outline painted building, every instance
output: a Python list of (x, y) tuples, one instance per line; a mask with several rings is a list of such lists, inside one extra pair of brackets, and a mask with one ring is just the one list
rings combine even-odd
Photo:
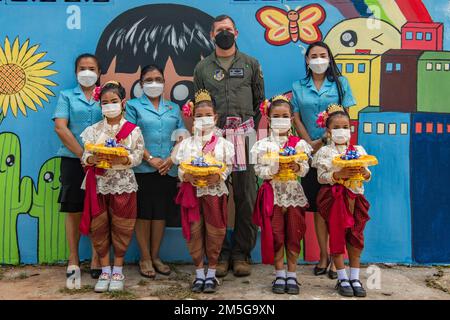
[(450, 203), (448, 199), (448, 190), (440, 185), (439, 181), (450, 181), (450, 171), (446, 170), (450, 153), (450, 115), (435, 113), (406, 113), (383, 112), (379, 113), (360, 113), (359, 144), (364, 145), (370, 154), (377, 154), (380, 164), (372, 168), (373, 178), (366, 188), (366, 194), (371, 205), (371, 220), (368, 224), (365, 235), (369, 244), (362, 257), (366, 260), (388, 259), (395, 262), (402, 256), (406, 262), (433, 263), (441, 263), (450, 260), (450, 235), (446, 227), (450, 224)]
[(368, 106), (380, 106), (379, 96), (380, 98), (380, 71), (381, 59), (380, 55), (363, 54), (344, 55), (340, 54), (335, 57), (337, 65), (343, 75), (348, 79), (352, 89), (352, 92), (357, 104), (349, 109), (351, 119), (357, 119), (359, 111)]
[(402, 49), (423, 50), (439, 51), (443, 50), (443, 37), (444, 27), (442, 23), (429, 23), (411, 22), (407, 22), (402, 28), (402, 38), (401, 47)]

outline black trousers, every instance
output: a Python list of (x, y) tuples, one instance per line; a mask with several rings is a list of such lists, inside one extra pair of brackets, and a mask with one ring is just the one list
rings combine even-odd
[(233, 194), (235, 207), (235, 220), (234, 231), (232, 236), (231, 243), (225, 238), (220, 256), (220, 261), (232, 259), (235, 260), (249, 260), (251, 252), (255, 246), (257, 237), (257, 226), (253, 224), (252, 220), (253, 210), (257, 194), (257, 179), (254, 170), (253, 165), (247, 165), (247, 171), (233, 172), (231, 175), (231, 182), (233, 190)]

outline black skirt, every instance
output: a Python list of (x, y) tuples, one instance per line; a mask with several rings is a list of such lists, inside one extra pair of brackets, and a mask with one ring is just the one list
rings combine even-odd
[(309, 171), (305, 177), (301, 179), (301, 184), (304, 190), (306, 198), (307, 198), (309, 203), (309, 207), (306, 211), (312, 212), (316, 212), (318, 211), (317, 206), (317, 198), (321, 185), (318, 181), (317, 174), (317, 169), (312, 167), (310, 167)]
[(60, 170), (61, 172), (61, 188), (58, 200), (60, 204), (60, 211), (66, 213), (77, 213), (83, 211), (84, 203), (84, 191), (81, 187), (85, 174), (79, 158), (62, 157)]
[(179, 207), (175, 203), (175, 198), (177, 194), (177, 178), (168, 175), (162, 176), (157, 172), (152, 173), (137, 173), (135, 174), (138, 185), (137, 200), (138, 211), (137, 218), (145, 220), (165, 220), (168, 227), (179, 227), (181, 224), (181, 217)]

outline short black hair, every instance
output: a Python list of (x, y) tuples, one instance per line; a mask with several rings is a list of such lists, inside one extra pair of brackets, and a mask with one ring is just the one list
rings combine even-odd
[(293, 115), (293, 107), (291, 103), (287, 101), (283, 100), (279, 99), (281, 100), (276, 100), (273, 102), (271, 102), (271, 105), (268, 112), (268, 116), (270, 116), (272, 109), (276, 107), (283, 106), (281, 105), (286, 104), (290, 107), (289, 108), (291, 115)]
[(107, 82), (102, 88), (100, 92), (100, 100), (101, 102), (101, 98), (105, 93), (109, 92), (113, 92), (117, 94), (121, 100), (124, 100), (126, 96), (126, 91), (124, 87), (119, 83), (111, 82)]
[(157, 70), (155, 71), (157, 71), (162, 74), (162, 75), (164, 79), (164, 70), (160, 67), (156, 65), (152, 64), (150, 65), (148, 65), (142, 68), (140, 76), (140, 80), (143, 81), (144, 76), (149, 72)]
[(329, 126), (331, 123), (332, 119), (333, 119), (338, 116), (342, 116), (347, 117), (350, 121), (350, 117), (346, 109), (344, 107), (344, 111), (338, 111), (331, 113), (328, 117), (326, 121), (326, 127), (329, 128)]
[(232, 23), (234, 28), (236, 29), (236, 24), (234, 20), (228, 15), (224, 14), (217, 16), (214, 20), (211, 27), (211, 32), (215, 31), (214, 30), (215, 23), (223, 21), (229, 19)]
[(116, 58), (116, 73), (134, 73), (141, 67), (150, 64), (165, 66), (169, 57), (172, 59), (177, 73), (182, 76), (192, 76), (194, 68), (199, 61), (214, 51), (214, 45), (209, 35), (209, 29), (213, 21), (213, 17), (195, 8), (187, 6), (174, 4), (152, 4), (133, 8), (119, 15), (105, 28), (98, 42), (96, 53), (103, 65), (110, 66), (114, 58)]
[(92, 58), (96, 63), (99, 70), (100, 72), (101, 70), (101, 66), (99, 60), (95, 55), (88, 53), (83, 53), (76, 58), (75, 63), (75, 73), (77, 72), (78, 66), (81, 60), (87, 58)]

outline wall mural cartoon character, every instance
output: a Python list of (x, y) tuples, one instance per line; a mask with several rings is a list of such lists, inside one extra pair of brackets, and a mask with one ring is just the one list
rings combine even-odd
[(265, 28), (265, 38), (268, 43), (272, 45), (279, 46), (285, 45), (291, 42), (295, 43), (299, 41), (308, 44), (318, 41), (322, 39), (322, 34), (319, 27), (325, 19), (326, 15), (323, 7), (317, 4), (312, 4), (302, 7), (298, 7), (293, 11), (287, 6), (288, 11), (272, 6), (267, 6), (262, 8), (257, 11), (256, 16), (257, 21)]
[(20, 261), (17, 234), (17, 218), (19, 214), (27, 213), (32, 203), (32, 180), (28, 177), (21, 178), (21, 147), (19, 139), (16, 134), (8, 132), (0, 133), (0, 195), (2, 195), (2, 200), (0, 204), (0, 264), (18, 264)]
[(57, 157), (47, 160), (42, 166), (39, 173), (36, 189), (33, 190), (33, 201), (32, 206), (29, 212), (30, 216), (34, 217), (39, 219), (38, 226), (38, 259), (39, 263), (52, 263), (66, 260), (68, 256), (68, 246), (65, 234), (65, 222), (64, 215), (59, 212), (58, 196), (61, 185), (60, 178), (60, 167), (61, 159)]
[(355, 18), (342, 21), (335, 25), (327, 34), (324, 41), (327, 43), (334, 54), (382, 54), (390, 49), (399, 49), (401, 46), (401, 31), (387, 22), (378, 19), (370, 18)]
[(97, 45), (96, 54), (100, 59), (103, 67), (103, 81), (119, 80), (127, 90), (127, 97), (139, 97), (143, 94), (139, 81), (141, 68), (149, 64), (155, 64), (165, 69), (165, 97), (181, 106), (194, 95), (192, 82), (194, 68), (199, 61), (210, 54), (214, 49), (214, 44), (210, 38), (210, 29), (213, 21), (213, 17), (193, 7), (171, 4), (152, 4), (134, 8), (119, 15), (104, 30)]
[(12, 45), (6, 36), (3, 49), (0, 45), (0, 109), (3, 116), (6, 116), (10, 109), (16, 118), (19, 109), (23, 115), (27, 114), (27, 108), (37, 111), (37, 105), (43, 108), (42, 100), (49, 102), (48, 97), (55, 94), (46, 87), (56, 86), (57, 84), (46, 78), (58, 72), (47, 68), (54, 63), (50, 61), (39, 61), (47, 54), (46, 52), (36, 53), (39, 48), (39, 45), (30, 46), (30, 40), (26, 40), (21, 46), (17, 36)]

